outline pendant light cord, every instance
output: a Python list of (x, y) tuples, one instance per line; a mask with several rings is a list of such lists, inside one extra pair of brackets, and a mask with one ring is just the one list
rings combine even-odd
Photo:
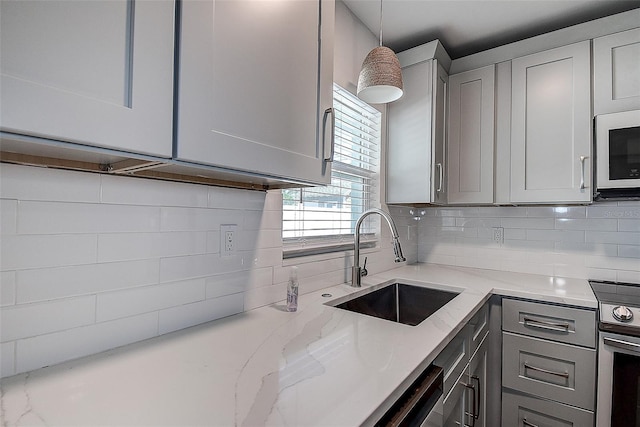
[(380, 48), (383, 44), (383, 29), (382, 25), (383, 21), (383, 0), (381, 0), (380, 3), (380, 40), (379, 42)]

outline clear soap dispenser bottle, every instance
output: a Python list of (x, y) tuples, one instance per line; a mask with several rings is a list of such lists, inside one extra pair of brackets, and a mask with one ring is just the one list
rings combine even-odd
[(292, 266), (290, 272), (290, 276), (287, 288), (287, 311), (291, 312), (295, 312), (297, 310), (298, 302), (298, 267)]

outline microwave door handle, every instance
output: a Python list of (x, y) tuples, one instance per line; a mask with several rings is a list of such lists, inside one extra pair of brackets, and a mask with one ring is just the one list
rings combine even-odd
[(581, 175), (580, 186), (580, 190), (584, 190), (586, 188), (585, 183), (585, 160), (589, 157), (587, 156), (580, 156), (579, 159), (581, 163)]

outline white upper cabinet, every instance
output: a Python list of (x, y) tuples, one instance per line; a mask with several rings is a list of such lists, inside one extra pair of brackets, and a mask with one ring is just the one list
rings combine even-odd
[(515, 203), (553, 203), (590, 202), (592, 193), (591, 182), (591, 161), (592, 137), (590, 40), (514, 59), (512, 63), (511, 163), (511, 201)]
[(495, 66), (491, 65), (482, 68), (453, 75), (449, 79), (449, 131), (447, 163), (448, 167), (448, 186), (447, 195), (449, 204), (489, 204), (494, 202), (494, 138)]
[(404, 96), (388, 106), (388, 134), (386, 183), (387, 193), (386, 202), (390, 204), (446, 204), (445, 161), (446, 105), (448, 82), (448, 76), (446, 71), (437, 59), (430, 59), (403, 68)]
[(178, 82), (176, 155), (180, 160), (280, 178), (297, 182), (322, 184), (330, 181), (330, 163), (323, 161), (331, 155), (331, 113), (325, 113), (332, 105), (333, 38), (335, 3), (327, 0), (314, 1), (280, 0), (266, 1), (239, 0), (235, 1), (183, 1), (181, 11)]
[(594, 39), (593, 43), (594, 65), (594, 115), (640, 109), (640, 27), (622, 32)]
[(166, 157), (171, 157), (172, 143), (174, 36), (175, 5), (173, 1), (160, 0), (135, 2), (131, 0), (93, 1), (34, 1), (2, 0), (0, 4), (1, 78), (2, 95), (1, 100), (0, 129), (7, 132)]

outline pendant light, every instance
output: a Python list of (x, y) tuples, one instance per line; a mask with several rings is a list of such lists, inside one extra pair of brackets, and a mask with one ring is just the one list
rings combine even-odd
[(379, 46), (370, 51), (363, 62), (358, 81), (357, 90), (357, 96), (362, 100), (368, 103), (375, 104), (388, 103), (399, 99), (403, 93), (403, 84), (400, 63), (394, 52), (390, 48), (382, 46), (382, 0), (380, 2), (380, 42)]

